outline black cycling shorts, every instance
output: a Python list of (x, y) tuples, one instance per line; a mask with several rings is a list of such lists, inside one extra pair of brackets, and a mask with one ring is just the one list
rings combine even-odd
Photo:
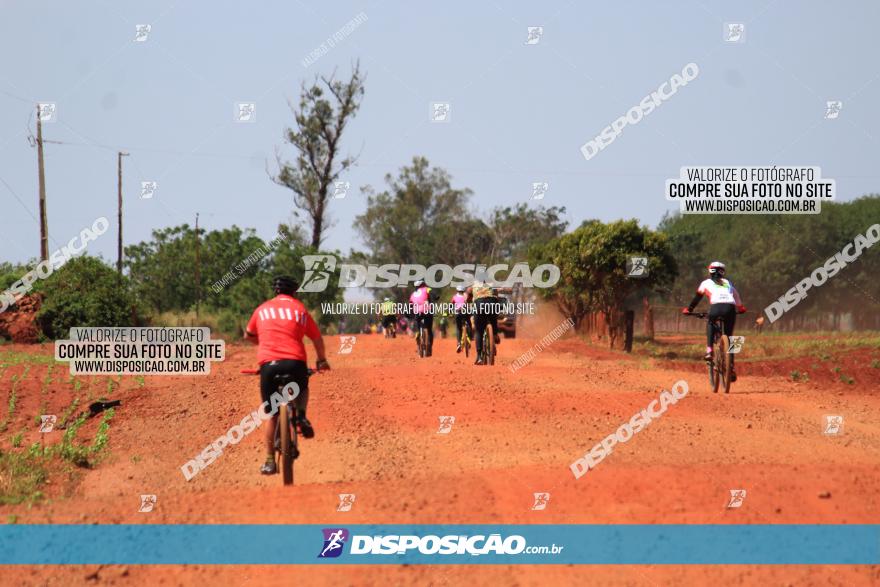
[[(308, 392), (308, 369), (306, 361), (285, 359), (273, 361), (263, 364), (260, 368), (260, 385), (262, 402), (266, 402), (265, 413), (271, 413), (271, 405), (270, 398), (272, 394), (279, 391), (288, 382), (295, 382), (299, 387), (301, 397)], [(276, 375), (285, 375), (284, 383), (280, 385), (276, 379)]]

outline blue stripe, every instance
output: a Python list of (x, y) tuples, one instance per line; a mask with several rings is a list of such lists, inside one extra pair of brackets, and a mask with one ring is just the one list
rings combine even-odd
[[(850, 564), (855, 565), (880, 564), (880, 525), (343, 525), (336, 524), (318, 525), (0, 525), (0, 564), (460, 564)], [(352, 554), (351, 549), (357, 535), (486, 536), (495, 533), (503, 537), (522, 535), (529, 546), (562, 546), (558, 554), (471, 554), (429, 555), (413, 549), (404, 554)], [(351, 533), (338, 558), (317, 558), (324, 547), (323, 528), (346, 528)]]

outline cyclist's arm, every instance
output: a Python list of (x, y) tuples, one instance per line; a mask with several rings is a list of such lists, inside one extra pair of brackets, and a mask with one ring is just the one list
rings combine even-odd
[(688, 307), (688, 312), (693, 312), (694, 308), (699, 304), (703, 297), (703, 293), (698, 290), (695, 295)]
[(315, 347), (318, 361), (326, 361), (326, 352), (323, 337), (319, 334), (317, 338), (313, 338), (312, 340)]
[(257, 312), (255, 311), (252, 315), (249, 321), (243, 331), (243, 336), (244, 340), (251, 342), (253, 344), (258, 344)]
[(735, 303), (737, 307), (741, 307), (743, 306), (742, 301), (737, 289), (734, 287), (732, 283), (731, 282), (731, 287), (735, 302)]
[(307, 318), (306, 330), (305, 334), (311, 339), (315, 347), (318, 361), (326, 361), (326, 350), (322, 335), (316, 323), (309, 314)]

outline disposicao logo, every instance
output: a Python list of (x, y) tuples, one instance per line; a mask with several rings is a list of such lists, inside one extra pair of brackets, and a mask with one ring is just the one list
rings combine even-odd
[(317, 558), (332, 558), (339, 557), (343, 551), (343, 547), (350, 535), (348, 530), (344, 528), (326, 528), (322, 530), (324, 538), (323, 547)]

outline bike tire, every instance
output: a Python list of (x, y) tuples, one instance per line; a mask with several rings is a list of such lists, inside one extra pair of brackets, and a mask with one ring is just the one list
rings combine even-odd
[(721, 352), (717, 337), (715, 343), (713, 346), (713, 359), (708, 365), (709, 376), (710, 380), (710, 386), (713, 393), (717, 393), (720, 385), (720, 368), (719, 363), (720, 359), (719, 356)]
[(284, 485), (292, 485), (294, 481), (293, 472), (293, 459), (294, 461), (292, 441), (291, 432), (295, 435), (295, 428), (293, 431), (289, 412), (290, 408), (288, 404), (280, 404), (279, 419), (278, 424), (280, 427), (280, 457), (283, 482)]
[(730, 375), (731, 371), (731, 363), (729, 349), (729, 340), (727, 335), (723, 335), (720, 342), (721, 362), (720, 366), (721, 382), (725, 394), (729, 394), (731, 383), (731, 379)]
[(487, 324), (484, 336), (485, 336), (484, 344), (483, 346), (486, 357), (485, 362), (489, 365), (494, 365), (496, 351), (494, 337), (495, 333), (491, 324)]
[(419, 331), (419, 356), (423, 358), (427, 357), (427, 338), (426, 329), (420, 326)]

